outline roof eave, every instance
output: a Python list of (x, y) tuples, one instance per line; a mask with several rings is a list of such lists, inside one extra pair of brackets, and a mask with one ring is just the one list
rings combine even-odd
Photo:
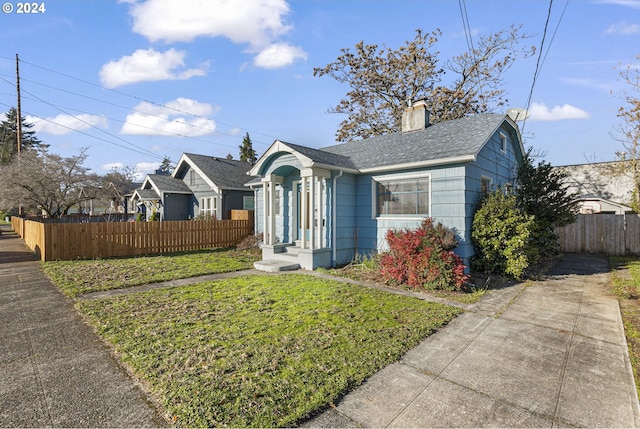
[(338, 170), (342, 171), (346, 173), (358, 174), (362, 172), (361, 170), (356, 169), (348, 167), (343, 167), (330, 164), (320, 163), (316, 162), (312, 162), (310, 166), (312, 168), (321, 168), (334, 171), (338, 171)]
[(463, 156), (453, 157), (413, 162), (409, 163), (388, 165), (384, 166), (373, 167), (360, 169), (359, 172), (364, 174), (369, 173), (386, 172), (391, 171), (412, 169), (430, 167), (444, 165), (457, 164), (476, 161), (476, 155), (465, 155)]

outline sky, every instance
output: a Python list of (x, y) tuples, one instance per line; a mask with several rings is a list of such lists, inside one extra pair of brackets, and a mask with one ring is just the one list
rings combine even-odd
[(624, 90), (631, 90), (618, 76), (623, 67), (640, 68), (640, 0), (420, 0), (51, 0), (33, 3), (3, 2), (0, 18), (0, 113), (17, 105), (16, 54), (19, 58), (21, 109), (39, 139), (50, 145), (49, 151), (69, 158), (86, 149), (85, 166), (102, 175), (114, 168), (133, 167), (140, 176), (154, 171), (166, 155), (175, 163), (186, 152), (238, 159), (243, 136), (248, 132), (259, 157), (276, 139), (316, 148), (335, 144), (335, 133), (344, 116), (327, 112), (347, 94), (349, 87), (330, 78), (313, 76), (313, 68), (325, 66), (359, 42), (396, 49), (415, 37), (415, 30), (442, 30), (437, 46), (441, 63), (468, 50), (462, 10), (466, 12), (471, 41), (518, 24), (531, 37), (524, 43), (536, 47), (541, 55), (517, 60), (504, 76), (508, 104), (494, 112), (503, 114), (507, 107), (528, 108), (529, 118), (519, 123), (526, 147), (532, 147), (554, 166), (611, 161), (623, 147), (615, 137), (618, 109), (624, 105)]

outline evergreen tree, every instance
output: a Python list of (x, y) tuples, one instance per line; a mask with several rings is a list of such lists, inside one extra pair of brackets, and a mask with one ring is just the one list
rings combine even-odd
[(558, 247), (558, 238), (554, 231), (556, 227), (568, 225), (575, 221), (577, 209), (576, 199), (578, 194), (569, 192), (565, 179), (567, 174), (551, 166), (548, 162), (540, 161), (535, 166), (530, 148), (521, 161), (517, 171), (517, 197), (518, 205), (526, 214), (534, 216), (535, 226), (532, 236), (535, 245), (540, 249), (541, 253), (554, 253)]
[[(0, 165), (4, 165), (9, 164), (18, 151), (17, 144), (17, 109), (12, 107), (6, 114), (6, 119), (0, 123)], [(33, 124), (27, 123), (25, 118), (21, 117), (21, 132), (22, 136), (21, 143), (21, 150), (35, 149), (38, 150), (46, 149), (48, 145), (41, 142), (35, 135), (35, 131), (32, 131)]]
[(252, 166), (257, 162), (257, 156), (255, 150), (253, 149), (252, 142), (250, 138), (248, 131), (244, 137), (242, 143), (239, 147), (240, 151), (240, 160), (249, 162)]
[(170, 175), (173, 173), (174, 167), (171, 161), (168, 156), (165, 155), (158, 170), (161, 174)]

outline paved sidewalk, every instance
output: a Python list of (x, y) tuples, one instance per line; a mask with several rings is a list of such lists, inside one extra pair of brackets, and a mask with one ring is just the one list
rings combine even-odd
[(11, 229), (3, 225), (0, 237), (0, 427), (155, 427), (165, 425), (143, 393), (115, 361), (108, 350), (87, 325), (82, 321), (73, 308), (72, 302), (59, 292), (46, 277), (32, 253), (18, 236), (6, 234)]
[(584, 255), (566, 255), (558, 264), (547, 280), (511, 286), (490, 292), (482, 301), (411, 351), (400, 361), (383, 369), (329, 410), (306, 423), (307, 427), (639, 427), (640, 413), (617, 300), (605, 292), (609, 277), (606, 258)]

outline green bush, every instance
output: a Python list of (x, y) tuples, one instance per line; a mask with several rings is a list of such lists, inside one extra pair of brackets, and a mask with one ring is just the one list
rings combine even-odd
[(476, 253), (472, 260), (472, 266), (474, 270), (520, 278), (528, 267), (539, 261), (539, 252), (532, 242), (532, 235), (536, 226), (534, 216), (528, 215), (518, 208), (516, 197), (502, 189), (498, 189), (485, 195), (482, 199), (474, 216), (472, 230), (472, 239)]

